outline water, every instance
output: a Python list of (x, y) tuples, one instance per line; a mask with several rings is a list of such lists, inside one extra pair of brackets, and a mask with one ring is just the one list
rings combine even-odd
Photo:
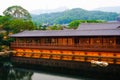
[[(75, 75), (60, 73), (48, 71), (40, 70), (28, 69), (24, 68), (16, 67), (11, 66), (11, 64), (6, 64), (1, 66), (0, 67), (0, 80), (120, 80), (120, 79), (119, 75), (117, 79), (115, 76), (115, 78), (110, 76), (110, 78), (103, 78), (107, 75), (104, 75), (100, 78), (101, 75), (98, 76), (96, 73), (96, 76), (95, 74), (91, 76), (87, 77), (89, 76), (83, 75)], [(96, 77), (94, 77), (95, 75)]]
[(70, 75), (64, 74), (54, 73), (39, 71), (30, 70), (19, 68), (13, 68), (7, 69), (2, 67), (1, 69), (0, 67), (0, 73), (1, 71), (0, 76), (0, 80), (96, 80), (94, 79), (86, 78), (82, 78), (81, 76), (81, 78), (77, 76)]

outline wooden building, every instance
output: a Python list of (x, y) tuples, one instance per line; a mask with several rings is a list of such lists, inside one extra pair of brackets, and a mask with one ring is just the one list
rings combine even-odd
[[(119, 69), (120, 71), (120, 23), (118, 22), (114, 22), (110, 23), (91, 23), (81, 24), (77, 30), (49, 30), (43, 31), (37, 30), (29, 31), (25, 31), (15, 34), (9, 36), (15, 38), (15, 41), (11, 43), (11, 49), (12, 49), (17, 52), (15, 53), (13, 53), (12, 60), (14, 62), (26, 63), (43, 65), (60, 67), (75, 68), (79, 68), (82, 66), (88, 64), (89, 67), (86, 68), (91, 68), (91, 64), (93, 60), (94, 61), (97, 62), (98, 60), (98, 66), (104, 67), (108, 67), (112, 65), (117, 65), (116, 69)], [(94, 66), (97, 66), (97, 63), (95, 63), (93, 62)], [(107, 63), (107, 65), (104, 65), (104, 62)]]

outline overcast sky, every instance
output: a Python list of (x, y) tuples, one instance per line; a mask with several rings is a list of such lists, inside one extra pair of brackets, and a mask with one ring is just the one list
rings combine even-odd
[(31, 11), (37, 9), (44, 9), (42, 10), (47, 9), (54, 9), (62, 7), (71, 8), (69, 9), (74, 8), (82, 8), (87, 10), (91, 10), (99, 7), (103, 7), (116, 6), (120, 6), (120, 0), (0, 0), (0, 15), (1, 15), (3, 11), (9, 7), (9, 6), (18, 5), (26, 9), (26, 10)]

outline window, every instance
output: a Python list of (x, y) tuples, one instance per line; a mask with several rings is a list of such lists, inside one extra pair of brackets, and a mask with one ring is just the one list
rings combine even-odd
[(89, 44), (89, 38), (80, 38), (79, 43), (82, 44)]
[(75, 44), (79, 44), (79, 38), (75, 37), (77, 38), (74, 38), (74, 42)]
[(46, 38), (45, 41), (45, 43), (51, 43), (52, 39), (51, 41), (51, 38)]
[(34, 42), (36, 43), (40, 43), (40, 40), (39, 39), (35, 39)]
[(29, 39), (25, 41), (28, 43), (32, 43), (32, 40)]
[(102, 44), (102, 37), (91, 37), (91, 44), (100, 45)]
[(56, 43), (56, 39), (54, 38), (52, 38), (51, 41), (52, 43)]
[(68, 38), (68, 45), (73, 45), (73, 39), (72, 38)]
[(23, 43), (25, 41), (22, 39), (17, 40), (20, 42), (18, 43)]
[(114, 38), (112, 37), (103, 37), (103, 44), (114, 44)]
[(53, 45), (57, 45), (58, 43), (58, 42), (57, 38), (52, 38), (51, 41), (52, 46)]
[(117, 38), (116, 40), (116, 44), (119, 45), (120, 45), (120, 38)]

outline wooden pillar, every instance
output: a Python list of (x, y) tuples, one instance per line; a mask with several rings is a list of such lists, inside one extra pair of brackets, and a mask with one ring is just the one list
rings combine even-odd
[(117, 40), (115, 36), (114, 38), (114, 48), (116, 48), (116, 40)]

